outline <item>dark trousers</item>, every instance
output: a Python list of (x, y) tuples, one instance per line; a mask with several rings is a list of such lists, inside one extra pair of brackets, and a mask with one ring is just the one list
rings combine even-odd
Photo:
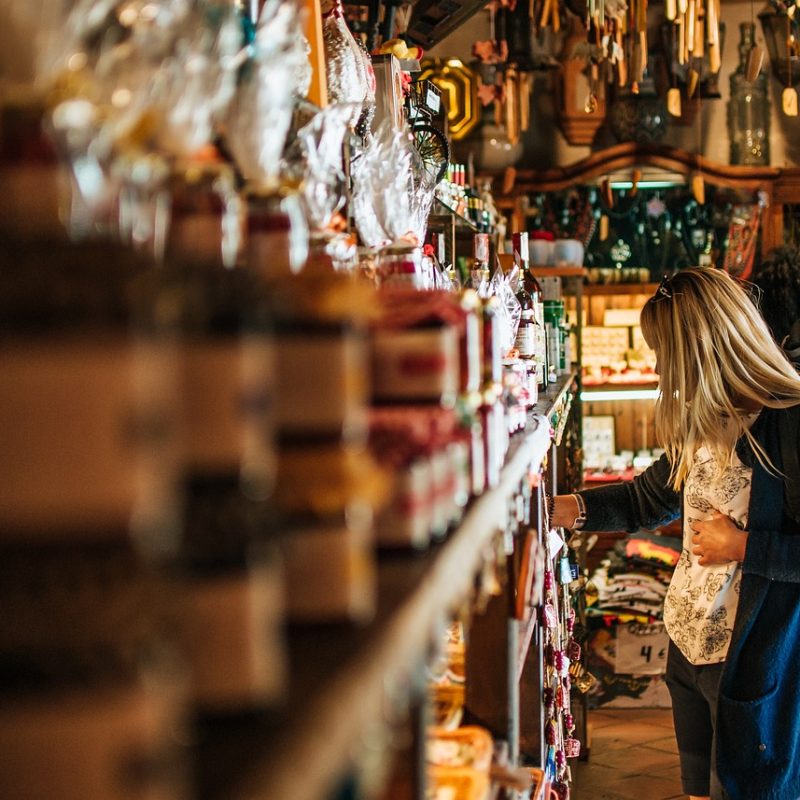
[(727, 796), (717, 777), (714, 734), (719, 686), (723, 663), (695, 666), (686, 659), (674, 643), (670, 641), (665, 679), (671, 696), (674, 724), (680, 759), (682, 788), (688, 795), (709, 796), (714, 800), (726, 800)]

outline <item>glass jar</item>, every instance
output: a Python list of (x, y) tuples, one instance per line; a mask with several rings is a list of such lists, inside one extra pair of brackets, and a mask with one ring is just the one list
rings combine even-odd
[(728, 106), (728, 121), (730, 141), (730, 161), (732, 165), (748, 165), (753, 166), (769, 164), (769, 126), (770, 108), (768, 96), (768, 74), (763, 68), (756, 80), (751, 82), (746, 79), (746, 70), (748, 55), (755, 43), (755, 24), (743, 21), (740, 25), (741, 36), (739, 46), (739, 65), (730, 78), (730, 98)]

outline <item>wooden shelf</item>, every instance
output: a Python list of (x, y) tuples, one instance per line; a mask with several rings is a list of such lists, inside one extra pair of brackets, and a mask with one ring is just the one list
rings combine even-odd
[(655, 293), (659, 284), (655, 283), (621, 283), (617, 284), (585, 284), (583, 293), (587, 296), (616, 295), (627, 295), (642, 294), (651, 295)]
[(585, 267), (577, 265), (554, 266), (542, 265), (531, 265), (530, 269), (537, 278), (544, 277), (560, 277), (564, 278), (579, 277), (585, 278), (588, 273)]
[(646, 389), (655, 389), (660, 385), (657, 377), (651, 380), (635, 382), (613, 382), (591, 383), (584, 380), (582, 387), (582, 393), (598, 391), (623, 391), (628, 390), (632, 391)]
[(451, 218), (454, 222), (457, 230), (465, 231), (475, 233), (479, 232), (478, 227), (470, 220), (459, 214), (448, 206), (438, 198), (434, 198), (434, 209), (428, 218), (429, 222), (449, 222)]
[(525, 431), (515, 435), (498, 485), (472, 501), (461, 524), (445, 541), (422, 553), (404, 552), (380, 554), (378, 573), (379, 597), (377, 617), (368, 625), (309, 626), (291, 630), (289, 637), (291, 687), (285, 708), (267, 715), (208, 724), (199, 743), (197, 794), (204, 798), (242, 800), (260, 797), (287, 800), (317, 800), (332, 790), (355, 749), (368, 745), (371, 728), (389, 712), (406, 706), (413, 686), (418, 686), (422, 670), (452, 613), (471, 596), (475, 575), (485, 557), (485, 550), (505, 513), (507, 501), (532, 465), (540, 464), (551, 448), (550, 417), (573, 385), (574, 373), (562, 377), (532, 410)]

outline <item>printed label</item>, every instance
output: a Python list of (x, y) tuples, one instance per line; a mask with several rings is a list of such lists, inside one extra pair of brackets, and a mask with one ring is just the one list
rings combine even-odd
[(99, 342), (86, 339), (4, 343), (0, 348), (0, 446), (5, 466), (0, 488), (0, 532), (13, 531), (48, 536), (62, 530), (94, 536), (102, 529), (116, 534), (127, 529), (133, 517), (141, 523), (160, 518), (174, 500), (173, 491), (179, 460), (176, 431), (177, 400), (175, 351), (170, 348), (132, 342), (122, 338)]
[(374, 396), (385, 399), (454, 399), (459, 387), (458, 357), (458, 334), (455, 328), (447, 326), (434, 329), (380, 332), (376, 333), (373, 340), (372, 366)]
[(284, 431), (317, 432), (338, 432), (345, 426), (364, 424), (367, 393), (365, 378), (367, 372), (365, 343), (361, 335), (350, 331), (320, 335), (299, 335), (279, 334), (276, 343), (277, 376), (281, 390), (276, 396), (276, 417), (279, 428)]
[(266, 563), (246, 572), (196, 582), (189, 585), (190, 616), (187, 621), (193, 690), (196, 701), (205, 706), (231, 709), (262, 705), (276, 698), (284, 687), (286, 667), (281, 637), (283, 585), (280, 571)]
[(272, 428), (272, 393), (274, 354), (271, 341), (263, 336), (242, 339), (232, 338), (228, 341), (187, 344), (182, 351), (182, 381), (181, 392), (183, 409), (185, 454), (188, 466), (197, 471), (237, 471), (246, 463), (250, 469), (271, 470), (274, 461), (271, 450)]

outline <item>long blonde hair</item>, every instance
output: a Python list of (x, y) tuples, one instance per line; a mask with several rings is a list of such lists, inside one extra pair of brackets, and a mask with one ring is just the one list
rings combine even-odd
[(800, 404), (800, 377), (773, 339), (765, 322), (742, 285), (723, 271), (713, 268), (690, 268), (664, 280), (653, 297), (648, 300), (640, 314), (643, 337), (656, 352), (660, 376), (660, 393), (655, 410), (656, 436), (672, 464), (670, 483), (678, 491), (687, 478), (696, 450), (703, 445), (708, 447), (720, 468), (730, 462), (736, 439), (746, 436), (759, 460), (768, 468), (773, 468), (766, 454), (750, 434), (746, 408), (763, 407), (782, 408)]

